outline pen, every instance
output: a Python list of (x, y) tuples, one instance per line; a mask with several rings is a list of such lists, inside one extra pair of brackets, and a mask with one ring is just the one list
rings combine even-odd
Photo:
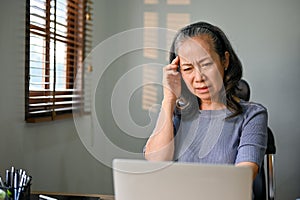
[(19, 197), (18, 192), (18, 178), (17, 174), (18, 176), (17, 172), (14, 172), (13, 175), (13, 181), (14, 179), (13, 183), (13, 187), (12, 187), (14, 191), (14, 199), (17, 200), (18, 200), (18, 195)]
[(22, 171), (21, 177), (19, 182), (18, 187), (17, 198), (16, 199), (18, 200), (22, 191), (22, 189), (24, 186), (23, 187), (25, 180), (26, 175), (25, 171)]
[(8, 186), (12, 186), (10, 187), (14, 188), (14, 181), (15, 169), (12, 165), (10, 173), (10, 185)]
[(39, 198), (45, 200), (56, 200), (58, 199), (54, 198), (44, 195), (40, 194), (42, 195), (39, 195)]
[(18, 176), (21, 177), (22, 175), (24, 170), (20, 169), (18, 171)]
[(0, 175), (0, 183), (1, 187), (5, 187), (5, 186), (2, 180), (2, 177)]
[(25, 185), (28, 186), (26, 185), (30, 185), (32, 178), (31, 176), (27, 176), (26, 179)]
[(10, 171), (8, 170), (6, 170), (5, 180), (6, 186), (8, 186), (9, 188), (10, 184)]

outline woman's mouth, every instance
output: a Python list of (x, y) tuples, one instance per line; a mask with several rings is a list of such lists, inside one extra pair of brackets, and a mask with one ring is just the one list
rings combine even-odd
[(209, 92), (209, 87), (205, 86), (201, 87), (199, 87), (195, 88), (195, 91), (200, 94), (207, 93)]

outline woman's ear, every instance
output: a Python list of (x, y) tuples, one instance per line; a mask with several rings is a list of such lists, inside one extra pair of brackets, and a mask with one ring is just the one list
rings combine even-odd
[(223, 62), (224, 69), (227, 70), (227, 69), (229, 65), (229, 59), (230, 55), (228, 51), (227, 52), (226, 50), (225, 55)]

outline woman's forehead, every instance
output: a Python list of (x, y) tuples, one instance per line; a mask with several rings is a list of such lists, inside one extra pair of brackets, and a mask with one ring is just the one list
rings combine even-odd
[(196, 38), (189, 38), (182, 42), (181, 44), (178, 48), (178, 54), (181, 59), (182, 60), (189, 61), (191, 62), (203, 60), (207, 58), (210, 58), (213, 52), (211, 52), (212, 50), (211, 46), (207, 41), (198, 37)]

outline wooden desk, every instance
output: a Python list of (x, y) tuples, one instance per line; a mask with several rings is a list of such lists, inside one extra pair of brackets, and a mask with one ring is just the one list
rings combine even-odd
[(59, 200), (74, 200), (78, 199), (83, 200), (114, 200), (114, 196), (112, 195), (91, 194), (85, 194), (67, 193), (50, 192), (38, 191), (35, 191), (31, 192), (31, 200), (39, 200), (39, 196), (40, 194), (55, 198), (56, 198)]

